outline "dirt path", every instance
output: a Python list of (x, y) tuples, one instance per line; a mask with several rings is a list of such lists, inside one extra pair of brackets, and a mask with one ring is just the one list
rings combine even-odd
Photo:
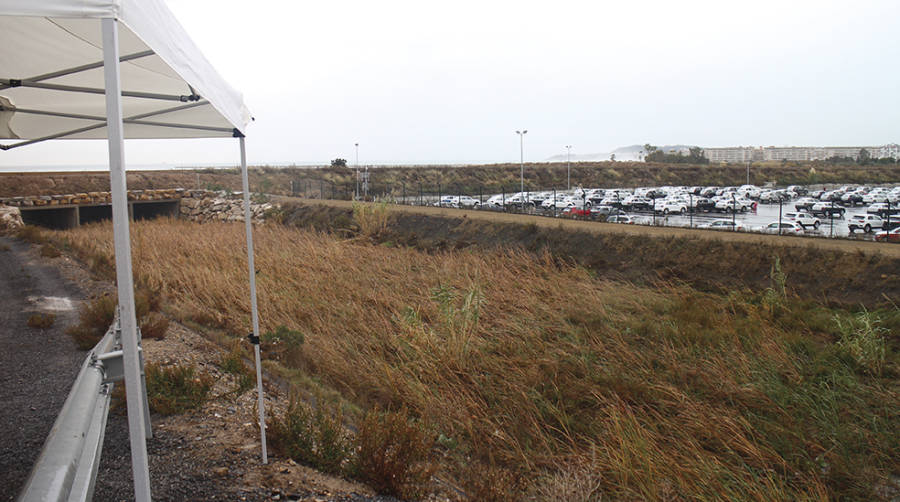
[[(459, 218), (464, 217), (475, 220), (494, 222), (519, 223), (533, 224), (541, 227), (579, 230), (596, 233), (615, 233), (653, 237), (680, 237), (803, 247), (809, 247), (846, 252), (874, 253), (896, 258), (900, 258), (900, 245), (857, 240), (786, 236), (746, 233), (739, 233), (675, 227), (611, 224), (568, 219), (487, 211), (465, 210), (420, 206), (391, 205), (391, 210), (428, 215)], [(349, 201), (335, 200), (301, 199), (285, 197), (276, 197), (277, 200), (302, 202), (306, 204), (320, 204), (334, 207), (351, 208), (353, 203)]]

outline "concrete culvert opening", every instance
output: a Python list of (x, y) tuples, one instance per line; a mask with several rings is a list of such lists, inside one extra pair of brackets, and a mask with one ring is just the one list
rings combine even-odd
[(72, 207), (68, 208), (38, 209), (25, 210), (21, 210), (21, 215), (23, 222), (27, 225), (32, 225), (55, 229), (67, 229), (77, 227), (79, 223), (78, 211), (77, 208)]
[(153, 202), (137, 202), (132, 205), (132, 220), (139, 220), (154, 219), (160, 217), (164, 217), (168, 216), (177, 218), (179, 214), (180, 201), (174, 200), (175, 201)]
[(79, 206), (79, 224), (85, 224), (108, 220), (112, 218), (112, 209), (110, 205), (103, 205), (99, 206)]

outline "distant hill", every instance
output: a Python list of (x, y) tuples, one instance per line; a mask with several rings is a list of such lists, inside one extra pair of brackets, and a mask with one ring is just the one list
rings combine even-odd
[[(601, 161), (610, 160), (611, 155), (615, 154), (616, 160), (625, 161), (635, 161), (639, 160), (644, 147), (643, 145), (631, 145), (617, 148), (611, 152), (580, 154), (571, 154), (571, 161)], [(677, 145), (666, 145), (658, 147), (665, 152), (676, 152), (680, 151), (686, 154), (692, 146), (679, 144)], [(548, 161), (557, 162), (566, 160), (566, 154), (558, 154), (545, 159)]]

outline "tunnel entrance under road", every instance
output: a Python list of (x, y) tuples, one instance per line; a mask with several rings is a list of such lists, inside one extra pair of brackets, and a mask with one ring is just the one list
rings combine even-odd
[[(108, 220), (112, 218), (111, 204), (100, 204), (98, 205), (42, 206), (36, 207), (20, 207), (20, 212), (24, 223), (53, 229), (69, 229), (85, 224)], [(128, 202), (129, 215), (132, 220), (144, 220), (167, 216), (177, 218), (180, 211), (180, 199), (171, 199), (158, 201), (132, 201)]]
[(20, 211), (23, 222), (28, 225), (32, 225), (55, 229), (65, 229), (77, 227), (79, 224), (79, 207), (45, 207), (31, 208), (21, 207)]

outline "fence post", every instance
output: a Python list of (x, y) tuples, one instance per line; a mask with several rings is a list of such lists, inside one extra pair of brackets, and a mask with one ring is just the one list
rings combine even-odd
[(830, 215), (830, 238), (833, 238), (834, 218), (834, 201), (832, 198), (831, 203), (831, 210), (829, 211)]
[(892, 213), (891, 204), (889, 200), (887, 202), (887, 214), (885, 228), (881, 229), (886, 232), (885, 240), (886, 244), (890, 242), (890, 231), (892, 230), (890, 221), (891, 217), (891, 211)]
[(693, 229), (693, 216), (694, 210), (693, 197), (693, 193), (689, 194), (689, 202), (690, 220), (689, 227)]
[[(735, 218), (736, 208), (736, 196), (734, 192), (732, 192), (732, 197), (733, 203), (731, 207), (732, 215), (732, 227), (733, 231), (736, 230), (736, 222)], [(779, 227), (779, 231), (780, 233), (780, 229)]]
[(483, 186), (481, 185), (479, 185), (479, 204), (480, 206), (483, 205)]
[(556, 190), (554, 187), (553, 192), (553, 197), (552, 201), (553, 213), (554, 219), (557, 215), (556, 194)]
[(782, 201), (779, 196), (779, 235), (783, 234), (782, 233), (782, 215), (783, 201)]
[(501, 199), (502, 203), (503, 211), (506, 211), (505, 198), (505, 188), (501, 186)]
[(441, 185), (439, 181), (438, 183), (438, 187), (439, 203), (439, 207), (442, 207), (442, 202)]

